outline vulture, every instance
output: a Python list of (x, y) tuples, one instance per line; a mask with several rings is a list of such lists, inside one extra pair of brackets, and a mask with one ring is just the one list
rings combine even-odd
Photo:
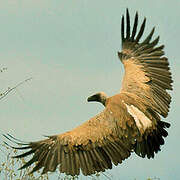
[(17, 144), (11, 147), (18, 150), (26, 150), (17, 155), (13, 158), (31, 157), (20, 169), (26, 168), (34, 164), (31, 173), (42, 169), (42, 174), (49, 172), (53, 172), (58, 168), (60, 172), (68, 175), (75, 176), (80, 174), (80, 170), (85, 176), (95, 174), (98, 172), (103, 172), (108, 169), (111, 169), (113, 164), (116, 166), (129, 157), (133, 152), (143, 158), (154, 158), (155, 154), (161, 151), (161, 147), (164, 143), (164, 138), (168, 136), (167, 128), (169, 128), (170, 124), (161, 120), (161, 117), (167, 117), (171, 100), (171, 96), (167, 91), (172, 89), (172, 78), (167, 57), (164, 56), (164, 45), (158, 46), (159, 36), (151, 41), (155, 29), (154, 27), (144, 40), (140, 41), (144, 31), (146, 22), (145, 17), (138, 31), (138, 13), (136, 12), (133, 25), (131, 30), (130, 16), (127, 8), (126, 13), (126, 19), (123, 14), (121, 21), (121, 29), (122, 51), (118, 52), (118, 56), (124, 67), (125, 71), (121, 88), (119, 93), (109, 97), (103, 92), (96, 93), (87, 99), (88, 102), (95, 101), (102, 103), (104, 107), (104, 110), (79, 126), (71, 130), (64, 133), (46, 137), (46, 139), (34, 142), (24, 142), (15, 138), (9, 134), (4, 135), (7, 141)]

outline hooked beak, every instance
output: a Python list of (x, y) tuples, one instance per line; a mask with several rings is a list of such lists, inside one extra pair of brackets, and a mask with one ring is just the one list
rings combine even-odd
[(89, 102), (93, 101), (97, 101), (98, 97), (97, 95), (93, 95), (89, 97), (88, 97), (87, 101)]

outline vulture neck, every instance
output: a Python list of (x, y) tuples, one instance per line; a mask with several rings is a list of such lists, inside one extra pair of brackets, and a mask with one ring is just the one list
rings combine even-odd
[(105, 107), (106, 106), (106, 102), (108, 98), (108, 96), (103, 92), (99, 92), (101, 93), (97, 93), (89, 97), (88, 97), (87, 101), (89, 102), (94, 101), (102, 103)]

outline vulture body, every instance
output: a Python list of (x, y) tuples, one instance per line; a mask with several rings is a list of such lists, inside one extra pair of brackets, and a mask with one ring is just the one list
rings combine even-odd
[(106, 107), (102, 112), (71, 131), (56, 135), (50, 136), (46, 139), (41, 141), (27, 143), (23, 143), (10, 135), (3, 135), (9, 140), (21, 146), (12, 148), (20, 150), (28, 150), (28, 151), (14, 157), (19, 158), (33, 154), (32, 158), (23, 166), (20, 169), (26, 168), (35, 162), (35, 165), (32, 171), (33, 172), (43, 168), (42, 174), (49, 171), (54, 172), (58, 166), (61, 173), (73, 176), (80, 174), (80, 169), (84, 175), (90, 175), (95, 173), (104, 171), (112, 168), (112, 164), (117, 165), (127, 158), (134, 152), (141, 157), (154, 158), (155, 153), (160, 152), (160, 146), (164, 144), (164, 138), (168, 135), (166, 128), (170, 128), (170, 124), (162, 121), (160, 116), (167, 117), (171, 98), (167, 91), (172, 89), (172, 80), (168, 60), (164, 55), (163, 50), (164, 46), (158, 46), (159, 37), (152, 41), (151, 39), (154, 32), (154, 28), (143, 42), (139, 42), (145, 27), (146, 20), (145, 18), (137, 34), (138, 16), (136, 12), (132, 32), (130, 26), (130, 19), (128, 9), (126, 15), (126, 34), (125, 31), (124, 15), (121, 22), (122, 50), (118, 55), (125, 68), (125, 74), (123, 80), (122, 87), (119, 94), (109, 97), (102, 92), (89, 97), (87, 101), (97, 101), (102, 103)]

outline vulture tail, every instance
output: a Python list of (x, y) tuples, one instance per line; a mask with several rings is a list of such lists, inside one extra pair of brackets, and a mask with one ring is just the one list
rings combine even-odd
[(144, 134), (143, 139), (141, 142), (136, 141), (134, 150), (137, 155), (143, 158), (145, 158), (147, 156), (148, 159), (153, 158), (154, 158), (155, 153), (158, 153), (158, 151), (161, 151), (160, 146), (164, 144), (164, 138), (168, 136), (168, 132), (165, 129), (170, 127), (170, 124), (166, 122), (162, 121), (158, 121), (157, 124), (157, 129), (155, 130), (151, 133), (145, 136)]

